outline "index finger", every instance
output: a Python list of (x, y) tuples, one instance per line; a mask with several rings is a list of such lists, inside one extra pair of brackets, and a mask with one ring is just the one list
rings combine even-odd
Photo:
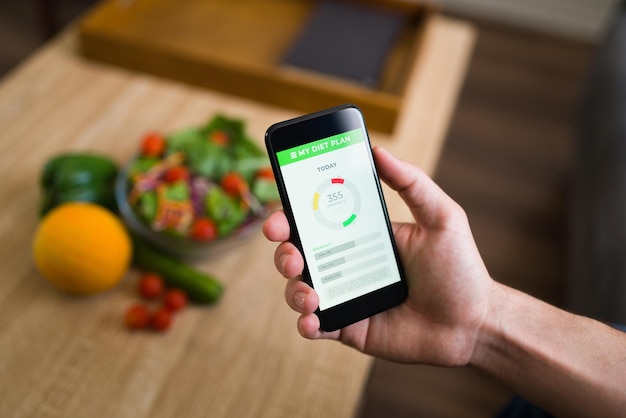
[(290, 228), (286, 216), (282, 210), (272, 213), (266, 220), (263, 225), (262, 229), (265, 236), (268, 240), (275, 242), (281, 242), (289, 240), (290, 234)]

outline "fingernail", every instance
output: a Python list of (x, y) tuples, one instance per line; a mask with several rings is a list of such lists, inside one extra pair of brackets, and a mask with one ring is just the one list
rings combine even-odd
[(284, 272), (288, 256), (287, 254), (282, 254), (279, 258), (279, 264), (282, 271)]
[(300, 309), (304, 309), (305, 293), (303, 292), (296, 292), (294, 296), (294, 304)]

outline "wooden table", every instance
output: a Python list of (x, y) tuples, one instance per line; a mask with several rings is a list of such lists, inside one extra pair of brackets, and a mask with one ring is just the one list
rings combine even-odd
[[(339, 344), (327, 341), (311, 342), (300, 338), (295, 328), (296, 314), (289, 310), (283, 300), (284, 282), (273, 268), (273, 247), (259, 233), (232, 253), (206, 261), (198, 266), (220, 278), (227, 288), (222, 300), (215, 306), (189, 308), (177, 318), (173, 328), (166, 334), (128, 332), (123, 325), (123, 312), (136, 298), (134, 285), (137, 272), (130, 271), (120, 287), (92, 298), (70, 297), (55, 290), (38, 275), (31, 257), (31, 240), (37, 223), (38, 175), (47, 158), (66, 150), (87, 150), (106, 153), (122, 163), (135, 151), (141, 134), (152, 128), (165, 132), (201, 123), (217, 111), (246, 119), (251, 133), (261, 141), (266, 127), (277, 121), (296, 116), (294, 112), (82, 60), (75, 52), (75, 35), (71, 30), (35, 54), (0, 83), (0, 171), (1, 175), (0, 260), (0, 416), (76, 417), (80, 416), (127, 417), (315, 417), (319, 416), (350, 417), (356, 413), (372, 359)], [(410, 80), (416, 94), (406, 103), (394, 136), (372, 132), (372, 140), (433, 173), (462, 80), (474, 38), (474, 30), (464, 22), (438, 17), (431, 21), (422, 53)], [(388, 197), (392, 219), (407, 220), (409, 215), (396, 197)]]

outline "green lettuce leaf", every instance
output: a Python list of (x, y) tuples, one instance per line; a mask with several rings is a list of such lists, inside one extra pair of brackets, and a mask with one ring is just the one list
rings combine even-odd
[(206, 211), (209, 216), (216, 224), (219, 236), (224, 236), (229, 234), (241, 224), (247, 218), (248, 211), (242, 208), (239, 201), (226, 194), (220, 187), (213, 187), (207, 194), (205, 198), (205, 205)]

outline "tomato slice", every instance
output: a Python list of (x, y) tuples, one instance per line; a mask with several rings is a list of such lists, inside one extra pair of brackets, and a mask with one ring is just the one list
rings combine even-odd
[(207, 218), (199, 218), (194, 221), (191, 227), (190, 232), (190, 238), (200, 241), (207, 241), (215, 239), (217, 236), (217, 228), (214, 222)]
[(164, 178), (165, 182), (170, 183), (174, 183), (178, 181), (185, 181), (189, 179), (189, 171), (186, 167), (182, 166), (175, 166), (170, 169), (165, 173)]
[(217, 131), (211, 132), (209, 138), (212, 142), (216, 144), (224, 147), (228, 145), (230, 141), (230, 139), (227, 133), (223, 131), (219, 130)]
[(141, 146), (141, 151), (143, 155), (148, 156), (157, 157), (164, 153), (166, 143), (164, 138), (161, 134), (154, 132), (150, 132), (145, 135), (142, 139)]
[(239, 174), (235, 172), (229, 172), (223, 177), (221, 181), (221, 185), (225, 192), (230, 195), (233, 196), (243, 195), (248, 190), (248, 186), (244, 178)]
[(256, 177), (270, 180), (274, 180), (274, 175), (273, 171), (271, 167), (266, 167), (259, 169), (256, 174)]

